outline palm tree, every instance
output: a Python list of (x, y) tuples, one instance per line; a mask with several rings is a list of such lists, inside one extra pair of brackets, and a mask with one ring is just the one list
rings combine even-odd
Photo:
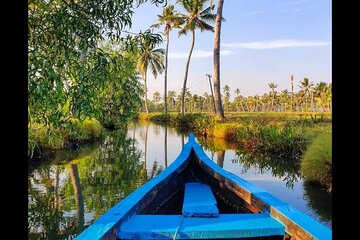
[[(221, 101), (220, 84), (220, 46), (221, 24), (222, 19), (223, 21), (222, 12), (224, 0), (218, 0), (217, 12), (216, 17), (215, 24), (214, 45), (214, 86), (215, 98), (216, 114), (218, 118), (222, 119), (225, 117), (224, 114), (222, 107)], [(211, 4), (212, 6), (212, 1)]]
[(195, 41), (195, 29), (200, 29), (200, 31), (214, 31), (213, 27), (207, 23), (214, 22), (216, 15), (211, 13), (211, 7), (209, 7), (204, 10), (204, 4), (209, 0), (179, 0), (180, 4), (184, 7), (188, 15), (181, 14), (184, 22), (184, 26), (179, 30), (179, 36), (183, 34), (186, 35), (190, 31), (192, 34), (192, 39), (190, 51), (188, 56), (186, 65), (185, 72), (183, 87), (182, 92), (181, 107), (181, 111), (184, 115), (185, 111), (185, 98), (186, 86), (190, 61)]
[(176, 103), (175, 99), (176, 95), (176, 92), (174, 91), (168, 91), (168, 95), (167, 93), (169, 104), (170, 102), (170, 112), (171, 110), (175, 104)]
[(153, 101), (155, 104), (155, 105), (159, 103), (161, 99), (160, 93), (156, 91), (153, 95)]
[(169, 38), (169, 34), (172, 29), (173, 28), (177, 28), (182, 23), (181, 20), (180, 15), (175, 11), (174, 10), (174, 5), (169, 5), (163, 9), (163, 11), (162, 15), (158, 15), (158, 23), (153, 24), (151, 27), (159, 28), (161, 25), (165, 25), (164, 32), (166, 39), (165, 58), (165, 62), (164, 83), (164, 109), (166, 115), (168, 110), (167, 107), (167, 80), (168, 60), (168, 56)]
[(157, 78), (158, 74), (162, 73), (164, 69), (164, 49), (160, 49), (160, 48), (155, 49), (155, 45), (157, 45), (150, 39), (152, 38), (145, 37), (142, 43), (142, 47), (139, 49), (137, 63), (137, 68), (144, 78), (145, 105), (145, 109), (147, 114), (149, 112), (147, 102), (147, 74), (148, 66), (150, 66), (151, 71), (155, 78)]
[(223, 105), (226, 106), (227, 111), (229, 111), (230, 95), (230, 87), (227, 85), (225, 85), (223, 89), (225, 97), (224, 100), (225, 104)]
[(271, 107), (272, 111), (274, 111), (274, 107), (275, 93), (275, 89), (277, 88), (277, 84), (273, 83), (269, 83), (268, 86), (270, 87), (271, 91), (272, 99), (271, 103)]
[[(310, 93), (311, 95), (311, 101), (312, 105), (313, 105), (312, 88), (313, 90), (314, 83), (309, 81), (309, 79), (307, 78), (303, 78), (305, 79), (301, 82), (300, 80), (300, 84), (299, 87), (304, 91), (305, 97), (305, 110), (307, 113), (307, 102), (308, 104), (307, 98)], [(313, 108), (313, 106), (311, 107)]]

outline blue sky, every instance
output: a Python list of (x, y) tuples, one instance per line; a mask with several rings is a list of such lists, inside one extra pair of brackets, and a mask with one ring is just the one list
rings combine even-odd
[[(262, 94), (269, 91), (268, 83), (273, 82), (279, 85), (277, 90), (290, 89), (290, 75), (294, 74), (295, 82), (295, 91), (299, 90), (297, 85), (306, 77), (315, 82), (324, 81), (328, 83), (332, 80), (331, 67), (331, 0), (224, 0), (223, 15), (227, 22), (222, 22), (221, 37), (221, 87), (228, 83), (233, 98), (236, 87), (240, 89), (243, 96)], [(190, 65), (187, 85), (191, 92), (201, 95), (205, 92), (211, 93), (206, 73), (213, 75), (213, 33), (197, 31), (194, 50)], [(168, 82), (168, 90), (174, 90), (179, 94), (183, 83), (186, 60), (190, 47), (191, 35), (178, 37), (176, 28), (170, 35)], [(162, 13), (162, 7), (157, 7), (148, 2), (135, 9), (131, 31), (136, 32), (147, 29), (152, 24), (157, 22), (157, 15)], [(161, 75), (156, 79), (148, 72), (148, 96), (151, 100), (153, 92), (158, 91), (163, 94), (164, 75)], [(175, 7), (179, 12), (186, 13), (178, 3)], [(168, 3), (175, 4), (174, 0)], [(164, 30), (161, 28), (155, 32)], [(164, 44), (158, 47), (165, 47)]]

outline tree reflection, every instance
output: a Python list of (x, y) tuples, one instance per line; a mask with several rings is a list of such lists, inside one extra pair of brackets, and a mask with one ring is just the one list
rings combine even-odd
[(225, 150), (221, 150), (223, 151), (218, 151), (217, 154), (217, 165), (218, 165), (223, 168), (224, 161), (225, 155)]
[[(83, 231), (83, 229), (125, 197), (147, 181), (145, 164), (139, 161), (141, 154), (133, 145), (133, 140), (126, 136), (126, 129), (113, 132), (108, 134), (101, 144), (96, 146), (94, 150), (86, 152), (90, 155), (79, 153), (76, 157), (60, 161), (64, 165), (54, 166), (45, 165), (37, 168), (29, 174), (29, 187), (28, 191), (29, 195), (29, 239), (62, 239), (73, 238)], [(155, 176), (163, 169), (154, 164), (150, 178)]]
[(314, 210), (314, 211), (319, 217), (321, 222), (329, 223), (331, 227), (332, 221), (332, 194), (327, 191), (326, 188), (316, 185), (312, 183), (304, 182), (304, 192), (305, 198), (309, 207)]
[(295, 182), (301, 179), (301, 174), (299, 168), (298, 159), (294, 158), (293, 159), (289, 158), (286, 159), (270, 155), (272, 154), (260, 154), (248, 153), (244, 151), (237, 151), (236, 156), (238, 157), (238, 161), (243, 164), (243, 172), (247, 172), (251, 167), (256, 168), (259, 174), (263, 174), (266, 171), (271, 171), (272, 175), (278, 178), (282, 178), (285, 182), (287, 187), (293, 188)]
[(168, 129), (166, 124), (164, 127), (164, 154), (165, 164), (165, 168), (169, 167), (168, 166), (167, 157), (167, 135)]

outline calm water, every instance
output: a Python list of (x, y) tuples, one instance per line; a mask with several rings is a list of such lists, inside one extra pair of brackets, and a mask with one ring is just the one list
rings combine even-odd
[[(86, 145), (76, 150), (59, 151), (51, 158), (37, 166), (29, 166), (28, 190), (29, 194), (29, 239), (72, 239), (102, 214), (134, 190), (156, 175), (173, 162), (181, 151), (182, 145), (188, 141), (186, 134), (182, 134), (173, 128), (147, 123), (138, 122), (129, 126), (128, 130), (113, 132), (100, 143)], [(291, 164), (278, 163), (272, 160), (265, 162), (255, 156), (249, 157), (246, 153), (225, 142), (204, 141), (198, 139), (208, 156), (219, 165), (264, 189), (303, 212), (331, 227), (331, 195), (321, 188), (306, 184), (301, 179), (298, 170)]]

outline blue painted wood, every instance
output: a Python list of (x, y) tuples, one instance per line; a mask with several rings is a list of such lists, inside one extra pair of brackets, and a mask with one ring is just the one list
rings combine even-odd
[(139, 201), (144, 198), (146, 194), (150, 193), (156, 186), (170, 178), (171, 174), (176, 174), (181, 172), (188, 162), (189, 155), (192, 149), (193, 142), (187, 142), (183, 147), (182, 151), (174, 162), (167, 168), (154, 178), (132, 193), (104, 214), (80, 234), (76, 239), (79, 240), (86, 240), (109, 239), (113, 239), (113, 237), (116, 237), (116, 229), (122, 222), (127, 220), (130, 216), (130, 215), (135, 213), (136, 207), (138, 207)]
[(274, 212), (275, 213), (279, 213), (283, 216), (281, 218), (275, 217), (286, 226), (284, 223), (284, 219), (288, 219), (296, 225), (297, 225), (306, 232), (314, 239), (332, 239), (332, 232), (329, 228), (322, 224), (288, 204), (284, 202), (273, 196), (269, 193), (263, 189), (225, 170), (212, 161), (205, 153), (201, 146), (197, 143), (196, 143), (194, 138), (189, 138), (194, 150), (196, 154), (201, 160), (203, 164), (205, 164), (213, 170), (213, 171), (234, 183), (250, 193), (265, 203), (269, 205), (269, 211), (272, 216)]
[(176, 233), (176, 239), (205, 239), (238, 238), (253, 237), (276, 236), (283, 236), (285, 232), (284, 226), (269, 216), (268, 214), (263, 213), (261, 214), (221, 214), (216, 218), (195, 218), (183, 217), (180, 215), (135, 215), (126, 222), (120, 226), (117, 237), (121, 239), (173, 239)]
[(217, 207), (217, 203), (215, 198), (209, 186), (205, 184), (198, 182), (193, 182), (187, 183), (185, 185), (184, 202), (183, 203), (182, 214), (187, 217), (216, 217), (219, 215), (219, 211)]

